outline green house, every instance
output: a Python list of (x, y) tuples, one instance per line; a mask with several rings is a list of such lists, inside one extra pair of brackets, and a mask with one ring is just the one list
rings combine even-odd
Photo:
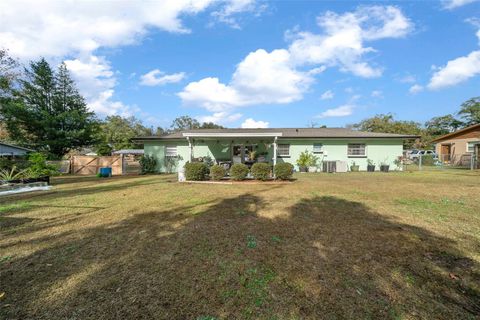
[(319, 169), (323, 161), (345, 161), (349, 167), (354, 162), (363, 170), (367, 170), (367, 160), (373, 161), (376, 165), (387, 164), (393, 169), (398, 169), (394, 163), (403, 153), (403, 140), (417, 138), (415, 136), (386, 133), (363, 132), (342, 128), (269, 128), (267, 129), (199, 129), (182, 131), (162, 136), (149, 136), (134, 138), (135, 142), (144, 144), (145, 155), (150, 155), (156, 158), (158, 172), (175, 172), (187, 162), (192, 161), (204, 160), (209, 157), (213, 162), (221, 164), (263, 162), (267, 162), (273, 165), (280, 162), (290, 162), (298, 170), (296, 162), (301, 152), (306, 150), (315, 154), (319, 160), (317, 165)]

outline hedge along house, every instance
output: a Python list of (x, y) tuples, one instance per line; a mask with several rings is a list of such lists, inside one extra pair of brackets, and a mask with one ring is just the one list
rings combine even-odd
[[(372, 160), (377, 166), (384, 163), (396, 168), (393, 162), (403, 154), (403, 140), (418, 138), (415, 136), (384, 133), (363, 132), (341, 128), (269, 128), (267, 129), (200, 129), (183, 131), (161, 136), (148, 136), (134, 138), (135, 142), (144, 144), (145, 155), (149, 155), (155, 157), (157, 161), (157, 171), (162, 172), (175, 172), (187, 162), (200, 158), (210, 157), (215, 163), (249, 163), (257, 161), (267, 162), (273, 165), (280, 162), (290, 162), (298, 170), (296, 162), (302, 152), (307, 150), (318, 156), (319, 162), (326, 161), (346, 161), (349, 167), (353, 162), (360, 166), (360, 170), (367, 170), (367, 159)], [(255, 150), (256, 160), (252, 162), (249, 156)]]

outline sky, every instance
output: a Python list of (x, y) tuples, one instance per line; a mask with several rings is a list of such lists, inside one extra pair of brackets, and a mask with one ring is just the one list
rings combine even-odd
[(177, 116), (188, 115), (202, 121), (210, 121), (229, 127), (261, 128), (266, 127), (304, 127), (312, 124), (342, 127), (381, 113), (393, 113), (397, 119), (424, 122), (435, 116), (454, 114), (465, 100), (480, 95), (480, 0), (408, 1), (310, 1), (224, 0), (78, 1), (4, 0), (0, 2), (0, 47), (8, 49), (10, 54), (24, 64), (43, 57), (55, 65), (65, 61), (88, 105), (101, 118), (110, 115), (135, 116), (149, 126), (168, 127)]

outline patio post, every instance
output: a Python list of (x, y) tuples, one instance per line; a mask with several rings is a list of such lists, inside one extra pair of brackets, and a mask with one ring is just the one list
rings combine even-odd
[(189, 145), (189, 156), (190, 160), (189, 161), (191, 162), (193, 158), (193, 147), (192, 143), (189, 136), (188, 138), (187, 136), (187, 140)]
[(273, 149), (273, 164), (275, 167), (277, 160), (277, 137), (274, 138)]

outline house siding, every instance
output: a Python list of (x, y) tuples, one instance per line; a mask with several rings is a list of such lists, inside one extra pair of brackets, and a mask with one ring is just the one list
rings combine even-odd
[[(279, 158), (280, 162), (288, 162), (294, 165), (297, 170), (299, 169), (296, 164), (301, 152), (307, 150), (313, 153), (313, 144), (318, 143), (323, 144), (323, 148), (324, 154), (315, 154), (319, 157), (319, 161), (346, 161), (349, 167), (351, 166), (353, 161), (360, 166), (360, 170), (367, 170), (367, 159), (371, 159), (378, 167), (381, 162), (389, 164), (392, 169), (396, 169), (394, 162), (398, 157), (402, 156), (403, 150), (403, 140), (383, 139), (344, 139), (340, 140), (328, 139), (290, 140), (280, 138), (279, 143), (286, 143), (290, 144), (290, 157), (286, 158)], [(347, 155), (348, 143), (366, 143), (366, 157), (350, 157)]]
[[(354, 162), (360, 166), (360, 170), (367, 170), (367, 159), (371, 159), (378, 167), (380, 163), (384, 162), (390, 165), (392, 169), (400, 169), (395, 166), (394, 162), (398, 157), (402, 156), (403, 150), (403, 139), (318, 139), (279, 139), (278, 144), (290, 144), (290, 157), (278, 157), (276, 162), (290, 162), (298, 170), (296, 163), (301, 153), (306, 150), (313, 152), (313, 144), (318, 143), (323, 144), (324, 154), (317, 154), (319, 161), (339, 160), (347, 162), (349, 167)], [(216, 160), (229, 160), (231, 155), (231, 149), (230, 144), (258, 144), (258, 152), (265, 151), (269, 152), (265, 159), (272, 163), (273, 152), (273, 148), (267, 148), (272, 141), (259, 140), (255, 141), (244, 139), (224, 140), (208, 140), (195, 142), (193, 153), (194, 157), (202, 157), (209, 156)], [(177, 169), (184, 166), (189, 159), (189, 147), (187, 141), (183, 140), (155, 141), (145, 141), (144, 146), (146, 155), (151, 155), (157, 159), (157, 172), (166, 172), (167, 170), (165, 163), (165, 145), (176, 145), (179, 158)], [(348, 157), (347, 152), (349, 143), (366, 143), (366, 157)]]

